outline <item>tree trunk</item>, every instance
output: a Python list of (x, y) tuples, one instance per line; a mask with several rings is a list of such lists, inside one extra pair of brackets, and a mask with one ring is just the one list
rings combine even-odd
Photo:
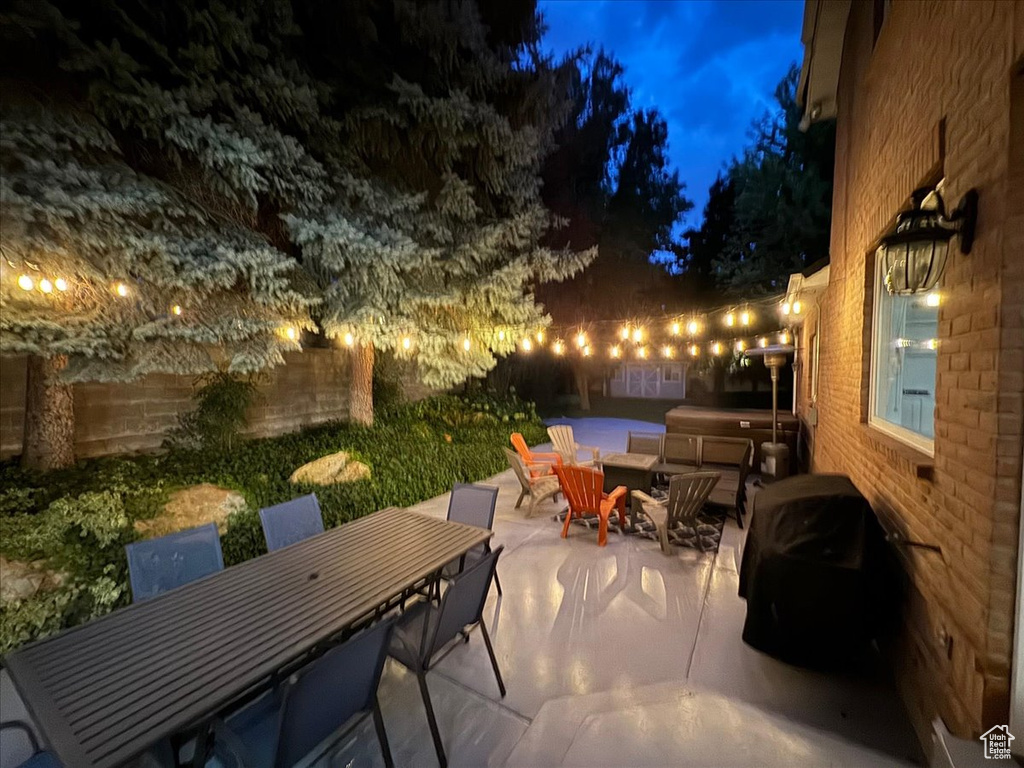
[(590, 411), (591, 407), (589, 392), (589, 378), (586, 370), (579, 366), (573, 366), (573, 372), (575, 384), (580, 402), (580, 409), (583, 411)]
[(349, 416), (351, 422), (372, 427), (374, 417), (373, 408), (373, 373), (374, 349), (372, 345), (359, 343), (354, 346), (351, 353), (352, 370), (351, 376)]
[(48, 358), (33, 355), (28, 358), (22, 466), (29, 469), (48, 470), (71, 466), (74, 462), (74, 444), (75, 428), (72, 385), (62, 382), (59, 375), (69, 362), (65, 355)]

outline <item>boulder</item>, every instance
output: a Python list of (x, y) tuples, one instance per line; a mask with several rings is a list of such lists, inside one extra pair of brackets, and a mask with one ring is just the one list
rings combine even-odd
[(151, 519), (135, 521), (134, 529), (145, 538), (151, 538), (213, 522), (217, 524), (219, 531), (223, 534), (226, 529), (226, 521), (231, 514), (247, 507), (243, 496), (237, 492), (210, 484), (201, 484), (179, 490), (173, 493), (160, 514)]
[(6, 603), (30, 598), (41, 592), (51, 591), (59, 587), (65, 578), (64, 574), (47, 569), (45, 560), (25, 561), (9, 560), (0, 555), (0, 603)]
[(348, 452), (339, 452), (325, 456), (303, 465), (294, 471), (289, 479), (291, 483), (299, 483), (321, 485), (329, 485), (352, 482), (370, 477), (370, 468), (364, 463), (350, 459)]

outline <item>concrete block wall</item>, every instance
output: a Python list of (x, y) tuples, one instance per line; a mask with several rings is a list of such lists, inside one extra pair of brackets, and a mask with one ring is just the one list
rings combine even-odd
[[(830, 282), (819, 311), (821, 346), (813, 470), (848, 474), (889, 524), (916, 540), (940, 545), (942, 556), (923, 550), (905, 550), (902, 558), (911, 585), (894, 659), (900, 688), (922, 737), (937, 713), (958, 736), (971, 737), (1007, 720), (1020, 501), (1024, 380), (1024, 242), (1022, 238), (1024, 123), (1019, 70), (1024, 50), (1024, 3), (1019, 0), (944, 0), (940, 2), (893, 2), (875, 42), (872, 15), (883, 3), (853, 2), (846, 35), (840, 80)], [(973, 186), (981, 193), (977, 235), (971, 255), (962, 255), (955, 243), (940, 288), (935, 454), (933, 460), (867, 426), (874, 248), (915, 187), (946, 179), (946, 199), (952, 207)]]

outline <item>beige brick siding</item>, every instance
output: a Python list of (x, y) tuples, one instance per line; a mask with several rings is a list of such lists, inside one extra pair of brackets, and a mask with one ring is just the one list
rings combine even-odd
[[(847, 29), (840, 80), (830, 284), (808, 325), (821, 324), (817, 427), (812, 431), (814, 470), (847, 473), (887, 521), (914, 539), (942, 546), (942, 555), (908, 549), (903, 557), (910, 583), (903, 631), (893, 652), (900, 687), (921, 733), (937, 713), (961, 736), (975, 735), (1007, 719), (1020, 499), (1024, 377), (1024, 107), (1018, 71), (1024, 47), (1024, 1), (905, 2), (895, 1), (873, 47), (871, 2), (854, 2)], [(977, 237), (970, 256), (954, 247), (941, 285), (933, 476), (919, 478), (922, 457), (867, 426), (873, 248), (915, 187), (944, 178), (951, 207), (972, 186), (981, 193)], [(809, 371), (805, 367), (799, 394), (801, 411), (808, 407)]]

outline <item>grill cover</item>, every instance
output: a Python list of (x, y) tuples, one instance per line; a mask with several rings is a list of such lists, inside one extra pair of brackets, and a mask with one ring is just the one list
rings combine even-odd
[(845, 475), (798, 475), (770, 485), (756, 494), (750, 530), (745, 545), (739, 579), (739, 594), (748, 601), (743, 640), (751, 646), (789, 662), (808, 666), (829, 667), (854, 662), (888, 617), (895, 591), (889, 573), (884, 533), (868, 502)]

